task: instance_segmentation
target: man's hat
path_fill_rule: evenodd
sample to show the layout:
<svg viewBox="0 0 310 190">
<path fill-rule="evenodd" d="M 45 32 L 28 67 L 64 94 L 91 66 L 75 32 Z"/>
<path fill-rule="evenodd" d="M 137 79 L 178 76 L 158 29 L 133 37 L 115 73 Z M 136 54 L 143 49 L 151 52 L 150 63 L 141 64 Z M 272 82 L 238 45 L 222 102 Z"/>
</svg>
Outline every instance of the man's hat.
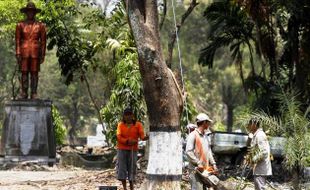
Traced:
<svg viewBox="0 0 310 190">
<path fill-rule="evenodd" d="M 27 3 L 26 7 L 20 9 L 21 12 L 23 13 L 27 13 L 29 11 L 35 11 L 35 13 L 37 13 L 41 12 L 41 9 L 36 8 L 36 7 L 34 3 L 30 1 L 30 2 Z"/>
<path fill-rule="evenodd" d="M 201 114 L 198 114 L 196 118 L 196 122 L 208 121 L 212 123 L 213 121 L 213 119 L 212 121 L 208 115 L 204 113 L 199 113 Z"/>
</svg>

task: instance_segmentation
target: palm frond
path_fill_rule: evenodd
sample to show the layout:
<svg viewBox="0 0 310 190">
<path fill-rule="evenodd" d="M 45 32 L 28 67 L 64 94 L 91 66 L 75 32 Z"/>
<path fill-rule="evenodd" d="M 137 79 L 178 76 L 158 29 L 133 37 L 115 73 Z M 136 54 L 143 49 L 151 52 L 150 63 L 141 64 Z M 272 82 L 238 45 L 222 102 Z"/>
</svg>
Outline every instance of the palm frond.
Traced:
<svg viewBox="0 0 310 190">
<path fill-rule="evenodd" d="M 310 107 L 309 105 L 305 112 L 304 117 L 307 117 L 310 113 Z"/>
<path fill-rule="evenodd" d="M 109 38 L 109 39 L 106 40 L 106 42 L 109 48 L 112 50 L 119 49 L 117 48 L 121 47 L 121 44 L 118 40 Z"/>
<path fill-rule="evenodd" d="M 206 47 L 201 50 L 200 56 L 198 60 L 199 64 L 206 65 L 210 68 L 213 66 L 213 62 L 216 50 L 222 47 L 229 46 L 232 53 L 233 59 L 235 59 L 241 54 L 240 49 L 241 45 L 249 42 L 252 38 L 252 33 L 253 25 L 247 16 L 245 12 L 241 8 L 241 7 L 234 3 L 232 3 L 228 0 L 214 2 L 207 7 L 204 13 L 204 17 L 207 19 L 210 24 L 209 39 Z"/>
<path fill-rule="evenodd" d="M 251 119 L 256 119 L 268 134 L 276 135 L 278 136 L 281 134 L 283 134 L 284 128 L 282 124 L 281 118 L 269 116 L 266 112 L 260 111 L 258 112 L 246 113 L 239 117 L 237 121 L 238 124 L 244 127 L 246 127 Z"/>
<path fill-rule="evenodd" d="M 225 35 L 216 37 L 210 39 L 207 47 L 206 47 L 201 50 L 199 60 L 198 59 L 199 64 L 201 64 L 205 66 L 209 66 L 209 68 L 212 68 L 213 64 L 214 57 L 217 49 L 224 47 L 228 45 L 234 40 L 231 36 L 227 35 Z"/>
</svg>

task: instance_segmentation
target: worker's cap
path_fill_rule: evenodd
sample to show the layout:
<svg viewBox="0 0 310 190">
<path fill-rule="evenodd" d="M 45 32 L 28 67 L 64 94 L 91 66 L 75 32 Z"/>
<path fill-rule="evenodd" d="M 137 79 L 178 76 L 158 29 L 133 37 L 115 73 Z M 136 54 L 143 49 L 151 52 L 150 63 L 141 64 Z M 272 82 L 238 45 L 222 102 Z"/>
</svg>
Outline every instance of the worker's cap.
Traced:
<svg viewBox="0 0 310 190">
<path fill-rule="evenodd" d="M 133 110 L 129 107 L 125 108 L 125 110 L 123 111 L 123 115 L 128 114 L 133 114 Z"/>
<path fill-rule="evenodd" d="M 185 127 L 188 129 L 193 129 L 197 128 L 197 125 L 190 123 Z"/>
<path fill-rule="evenodd" d="M 196 122 L 200 122 L 205 121 L 213 122 L 213 120 L 211 120 L 209 116 L 207 114 L 203 113 L 199 113 L 196 118 Z"/>
</svg>

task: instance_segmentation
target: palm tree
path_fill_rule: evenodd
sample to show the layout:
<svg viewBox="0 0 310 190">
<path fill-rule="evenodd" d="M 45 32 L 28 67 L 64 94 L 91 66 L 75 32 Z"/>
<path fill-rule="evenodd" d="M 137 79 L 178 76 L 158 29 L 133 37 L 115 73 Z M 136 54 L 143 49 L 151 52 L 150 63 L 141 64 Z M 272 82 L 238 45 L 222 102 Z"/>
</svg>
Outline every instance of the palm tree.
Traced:
<svg viewBox="0 0 310 190">
<path fill-rule="evenodd" d="M 295 85 L 300 93 L 299 97 L 305 104 L 305 105 L 309 105 L 310 101 L 308 97 L 310 93 L 310 71 L 309 58 L 310 52 L 309 48 L 310 44 L 309 34 L 310 28 L 310 1 L 304 0 L 298 1 L 289 1 L 281 2 L 281 1 L 276 4 L 278 11 L 279 22 L 277 24 L 280 30 L 281 37 L 284 42 L 284 46 L 283 53 L 280 58 L 280 66 L 287 69 L 289 73 L 288 84 L 291 88 Z M 286 17 L 282 16 L 284 14 L 290 15 Z M 304 109 L 307 107 L 304 105 Z"/>
<path fill-rule="evenodd" d="M 253 22 L 255 26 L 255 30 L 252 35 L 255 35 L 254 41 L 255 40 L 256 53 L 262 62 L 262 70 L 264 78 L 266 78 L 265 64 L 268 63 L 270 71 L 269 77 L 271 81 L 278 78 L 279 74 L 278 69 L 278 64 L 276 60 L 276 44 L 275 40 L 276 32 L 274 20 L 273 18 L 275 10 L 274 5 L 276 2 L 265 0 L 259 0 L 261 1 L 253 0 L 235 0 L 235 2 L 245 10 L 248 16 Z"/>
<path fill-rule="evenodd" d="M 253 58 L 253 49 L 251 44 L 253 41 L 253 36 L 252 34 L 254 25 L 248 17 L 243 9 L 235 3 L 228 0 L 224 0 L 226 1 L 215 2 L 208 6 L 204 13 L 204 17 L 209 21 L 210 25 L 210 29 L 209 38 L 207 42 L 207 46 L 201 50 L 199 61 L 200 64 L 209 66 L 210 68 L 213 66 L 213 62 L 216 51 L 221 48 L 228 46 L 232 55 L 233 60 L 238 66 L 240 75 L 243 85 L 245 84 L 242 63 L 242 59 L 243 51 L 242 46 L 247 47 L 250 54 L 251 72 L 254 77 L 255 73 Z"/>
</svg>

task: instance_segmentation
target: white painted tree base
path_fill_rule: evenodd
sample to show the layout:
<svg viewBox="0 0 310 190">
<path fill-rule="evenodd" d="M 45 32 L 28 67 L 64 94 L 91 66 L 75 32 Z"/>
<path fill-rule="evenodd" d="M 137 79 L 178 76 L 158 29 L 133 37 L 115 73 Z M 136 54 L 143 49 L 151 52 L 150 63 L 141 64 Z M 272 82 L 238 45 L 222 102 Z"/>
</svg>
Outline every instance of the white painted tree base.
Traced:
<svg viewBox="0 0 310 190">
<path fill-rule="evenodd" d="M 149 160 L 147 169 L 146 173 L 149 175 L 182 175 L 182 147 L 181 132 L 180 131 L 176 132 L 150 132 L 149 145 L 149 156 L 148 160 Z"/>
</svg>

